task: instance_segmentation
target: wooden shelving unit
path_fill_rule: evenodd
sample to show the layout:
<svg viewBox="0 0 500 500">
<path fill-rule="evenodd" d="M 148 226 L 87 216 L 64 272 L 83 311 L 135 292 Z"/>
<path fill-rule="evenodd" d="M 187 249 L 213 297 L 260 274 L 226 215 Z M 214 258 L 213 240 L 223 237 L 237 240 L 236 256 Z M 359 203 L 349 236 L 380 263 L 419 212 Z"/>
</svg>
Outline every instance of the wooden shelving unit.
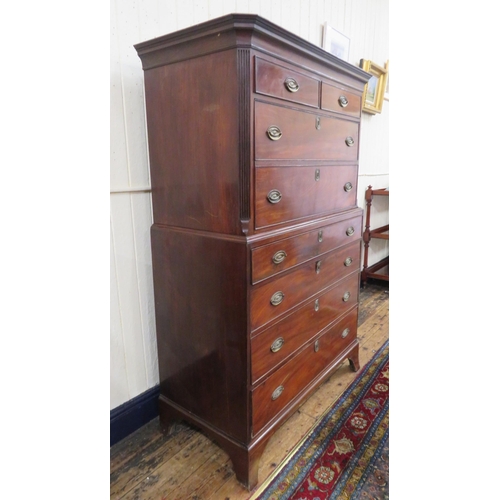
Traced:
<svg viewBox="0 0 500 500">
<path fill-rule="evenodd" d="M 371 207 L 374 196 L 389 196 L 389 188 L 379 189 L 372 189 L 372 186 L 369 186 L 365 194 L 366 208 L 366 223 L 363 235 L 364 247 L 365 247 L 363 269 L 361 273 L 361 280 L 363 287 L 369 278 L 372 278 L 389 282 L 389 256 L 385 257 L 375 264 L 368 266 L 368 260 L 369 246 L 372 239 L 382 239 L 389 240 L 389 224 L 370 230 Z"/>
</svg>

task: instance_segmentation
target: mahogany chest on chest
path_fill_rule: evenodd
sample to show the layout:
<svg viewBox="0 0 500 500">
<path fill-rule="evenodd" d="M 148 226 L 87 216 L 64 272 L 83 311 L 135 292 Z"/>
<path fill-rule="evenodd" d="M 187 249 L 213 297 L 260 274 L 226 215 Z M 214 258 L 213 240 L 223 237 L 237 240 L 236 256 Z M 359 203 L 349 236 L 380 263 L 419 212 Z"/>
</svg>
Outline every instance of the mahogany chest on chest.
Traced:
<svg viewBox="0 0 500 500">
<path fill-rule="evenodd" d="M 161 424 L 167 429 L 175 419 L 183 419 L 203 430 L 230 455 L 238 479 L 250 489 L 256 484 L 260 456 L 274 431 L 341 362 L 348 358 L 354 370 L 359 369 L 357 331 L 362 212 L 357 206 L 358 153 L 362 90 L 370 75 L 256 15 L 233 14 L 136 45 L 144 71 L 153 214 L 151 233 L 160 388 L 159 408 Z"/>
</svg>

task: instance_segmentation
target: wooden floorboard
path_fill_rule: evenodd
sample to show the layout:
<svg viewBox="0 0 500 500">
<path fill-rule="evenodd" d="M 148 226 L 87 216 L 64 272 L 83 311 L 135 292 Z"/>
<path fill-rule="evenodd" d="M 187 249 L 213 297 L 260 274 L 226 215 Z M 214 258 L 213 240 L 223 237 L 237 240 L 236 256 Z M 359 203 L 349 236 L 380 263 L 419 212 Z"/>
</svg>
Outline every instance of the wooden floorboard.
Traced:
<svg viewBox="0 0 500 500">
<path fill-rule="evenodd" d="M 110 448 L 110 500 L 247 500 L 251 494 L 236 480 L 228 455 L 203 434 L 184 424 L 178 425 L 175 432 L 169 436 L 163 435 L 157 418 Z M 324 413 L 343 392 L 356 376 L 346 359 L 337 369 L 301 406 L 281 427 L 270 440 L 262 456 L 259 468 L 259 485 L 277 469 L 279 465 L 309 431 Z M 369 283 L 360 291 L 358 333 L 360 344 L 360 365 L 364 366 L 389 337 L 389 303 L 388 284 Z"/>
</svg>

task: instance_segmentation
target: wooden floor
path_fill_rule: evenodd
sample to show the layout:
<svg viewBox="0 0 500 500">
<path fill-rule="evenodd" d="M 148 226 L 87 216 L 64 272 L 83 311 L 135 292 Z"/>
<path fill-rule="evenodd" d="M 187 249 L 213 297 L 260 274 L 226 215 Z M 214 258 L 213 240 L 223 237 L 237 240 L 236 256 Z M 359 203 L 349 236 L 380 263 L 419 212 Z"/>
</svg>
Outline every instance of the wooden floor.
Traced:
<svg viewBox="0 0 500 500">
<path fill-rule="evenodd" d="M 247 500 L 251 494 L 236 480 L 228 455 L 202 434 L 181 423 L 171 436 L 163 436 L 157 418 L 111 448 L 110 483 L 110 498 L 128 500 L 182 500 L 186 499 L 201 500 Z M 322 415 L 342 393 L 355 376 L 346 360 L 333 374 L 282 426 L 270 440 L 262 456 L 259 471 L 259 487 Z M 369 282 L 360 294 L 360 309 L 358 334 L 360 342 L 360 366 L 364 366 L 383 343 L 389 338 L 389 316 L 388 284 L 383 283 L 377 284 Z"/>
</svg>

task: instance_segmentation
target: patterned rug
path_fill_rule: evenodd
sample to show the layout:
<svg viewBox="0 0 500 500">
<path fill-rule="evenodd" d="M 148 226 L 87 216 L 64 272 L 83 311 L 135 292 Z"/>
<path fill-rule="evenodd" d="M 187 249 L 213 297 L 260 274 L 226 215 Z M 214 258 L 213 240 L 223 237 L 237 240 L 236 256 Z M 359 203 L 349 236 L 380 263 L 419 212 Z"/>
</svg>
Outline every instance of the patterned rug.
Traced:
<svg viewBox="0 0 500 500">
<path fill-rule="evenodd" d="M 327 411 L 307 437 L 288 458 L 277 474 L 268 484 L 253 494 L 250 500 L 321 500 L 326 499 L 359 500 L 388 500 L 389 450 L 389 345 L 388 340 L 366 365 L 330 410 Z"/>
</svg>

